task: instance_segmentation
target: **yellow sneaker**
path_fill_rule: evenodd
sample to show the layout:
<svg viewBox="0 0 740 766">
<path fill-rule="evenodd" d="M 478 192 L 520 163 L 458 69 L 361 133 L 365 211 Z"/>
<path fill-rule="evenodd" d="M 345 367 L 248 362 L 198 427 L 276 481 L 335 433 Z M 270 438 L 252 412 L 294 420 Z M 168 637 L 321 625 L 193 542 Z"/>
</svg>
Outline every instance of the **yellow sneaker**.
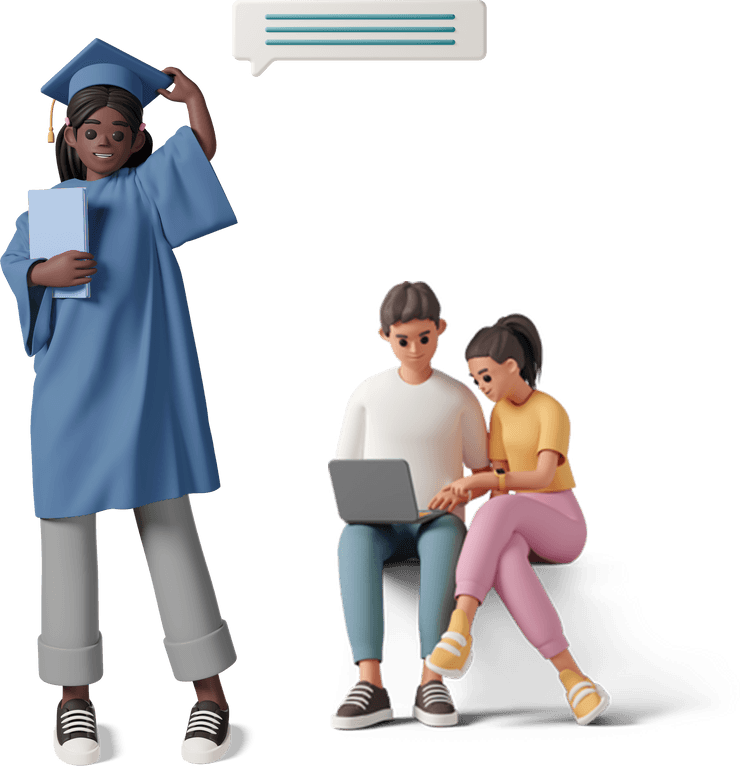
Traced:
<svg viewBox="0 0 740 766">
<path fill-rule="evenodd" d="M 452 614 L 448 630 L 443 635 L 431 655 L 426 658 L 425 663 L 429 669 L 443 676 L 455 679 L 462 677 L 467 670 L 472 660 L 472 639 L 467 614 L 461 609 L 455 609 Z"/>
<path fill-rule="evenodd" d="M 587 678 L 580 675 L 574 671 L 566 669 L 558 675 L 566 690 L 566 697 L 578 724 L 585 725 L 591 722 L 607 708 L 610 702 L 609 696 L 604 689 Z"/>
</svg>

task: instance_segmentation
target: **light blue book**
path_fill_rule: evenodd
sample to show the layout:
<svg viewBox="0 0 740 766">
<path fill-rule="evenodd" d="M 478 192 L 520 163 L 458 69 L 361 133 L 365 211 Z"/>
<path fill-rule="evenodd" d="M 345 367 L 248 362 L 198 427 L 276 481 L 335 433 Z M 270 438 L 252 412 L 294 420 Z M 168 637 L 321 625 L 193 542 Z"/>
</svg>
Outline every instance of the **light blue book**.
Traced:
<svg viewBox="0 0 740 766">
<path fill-rule="evenodd" d="M 70 250 L 88 251 L 88 216 L 86 190 L 84 187 L 67 188 L 29 191 L 29 233 L 31 258 L 49 258 Z M 53 288 L 52 297 L 57 298 L 90 298 L 90 282 L 77 287 Z"/>
</svg>

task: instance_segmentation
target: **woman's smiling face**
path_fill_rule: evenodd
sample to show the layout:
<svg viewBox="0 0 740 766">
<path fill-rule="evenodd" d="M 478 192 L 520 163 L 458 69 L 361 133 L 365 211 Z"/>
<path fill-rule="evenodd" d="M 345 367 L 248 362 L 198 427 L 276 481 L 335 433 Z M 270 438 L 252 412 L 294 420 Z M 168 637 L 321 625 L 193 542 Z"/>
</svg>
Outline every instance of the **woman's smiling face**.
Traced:
<svg viewBox="0 0 740 766">
<path fill-rule="evenodd" d="M 122 168 L 128 161 L 130 157 L 144 145 L 145 139 L 143 132 L 137 132 L 136 137 L 119 112 L 110 107 L 103 107 L 86 119 L 78 129 L 76 137 L 72 126 L 65 129 L 65 141 L 77 151 L 81 161 L 87 168 L 87 180 L 97 180 L 112 174 Z"/>
<path fill-rule="evenodd" d="M 498 402 L 505 398 L 515 385 L 519 376 L 519 370 L 513 359 L 508 359 L 502 365 L 489 357 L 475 357 L 468 360 L 470 373 L 475 383 L 489 400 Z"/>
</svg>

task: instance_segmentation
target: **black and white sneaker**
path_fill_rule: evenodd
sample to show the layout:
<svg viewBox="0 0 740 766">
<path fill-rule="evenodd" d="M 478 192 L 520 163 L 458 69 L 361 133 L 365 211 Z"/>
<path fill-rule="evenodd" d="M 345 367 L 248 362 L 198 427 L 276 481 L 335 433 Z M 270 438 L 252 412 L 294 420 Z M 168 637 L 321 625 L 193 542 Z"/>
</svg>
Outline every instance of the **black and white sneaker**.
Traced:
<svg viewBox="0 0 740 766">
<path fill-rule="evenodd" d="M 435 727 L 452 726 L 458 724 L 458 715 L 456 711 L 449 691 L 443 683 L 435 680 L 418 687 L 413 712 L 415 718 L 426 725 Z"/>
<path fill-rule="evenodd" d="M 334 728 L 348 730 L 368 727 L 384 721 L 392 720 L 393 715 L 388 694 L 384 688 L 377 687 L 367 681 L 360 681 L 352 688 L 337 712 L 332 718 L 331 723 Z"/>
<path fill-rule="evenodd" d="M 61 700 L 57 708 L 56 717 L 56 728 L 54 732 L 54 748 L 57 755 L 63 762 L 77 766 L 86 766 L 97 762 L 100 756 L 100 749 L 98 741 L 95 711 L 93 704 L 80 699 L 73 699 L 62 705 Z"/>
<path fill-rule="evenodd" d="M 196 764 L 205 764 L 217 761 L 228 751 L 230 745 L 231 737 L 229 722 L 229 711 L 220 709 L 217 703 L 210 701 L 202 701 L 195 704 L 191 711 L 181 752 L 184 760 Z"/>
</svg>

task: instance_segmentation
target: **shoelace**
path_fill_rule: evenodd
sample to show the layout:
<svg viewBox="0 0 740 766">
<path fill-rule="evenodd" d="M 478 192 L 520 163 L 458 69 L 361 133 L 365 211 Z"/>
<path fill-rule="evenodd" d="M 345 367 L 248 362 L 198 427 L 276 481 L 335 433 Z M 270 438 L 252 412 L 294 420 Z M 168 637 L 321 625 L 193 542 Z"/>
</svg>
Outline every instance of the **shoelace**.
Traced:
<svg viewBox="0 0 740 766">
<path fill-rule="evenodd" d="M 349 692 L 343 704 L 350 704 L 355 705 L 364 710 L 368 705 L 372 696 L 372 691 L 365 686 L 358 684 Z"/>
<path fill-rule="evenodd" d="M 63 712 L 60 717 L 63 735 L 68 735 L 75 732 L 83 732 L 95 736 L 96 731 L 95 722 L 95 716 L 91 711 L 79 709 Z"/>
<path fill-rule="evenodd" d="M 427 708 L 432 704 L 440 702 L 454 707 L 450 693 L 444 684 L 439 683 L 437 684 L 428 684 L 422 687 L 422 701 L 423 707 Z"/>
<path fill-rule="evenodd" d="M 195 731 L 204 731 L 216 735 L 222 720 L 221 716 L 217 713 L 205 710 L 199 710 L 191 713 L 186 734 L 189 734 Z"/>
</svg>

